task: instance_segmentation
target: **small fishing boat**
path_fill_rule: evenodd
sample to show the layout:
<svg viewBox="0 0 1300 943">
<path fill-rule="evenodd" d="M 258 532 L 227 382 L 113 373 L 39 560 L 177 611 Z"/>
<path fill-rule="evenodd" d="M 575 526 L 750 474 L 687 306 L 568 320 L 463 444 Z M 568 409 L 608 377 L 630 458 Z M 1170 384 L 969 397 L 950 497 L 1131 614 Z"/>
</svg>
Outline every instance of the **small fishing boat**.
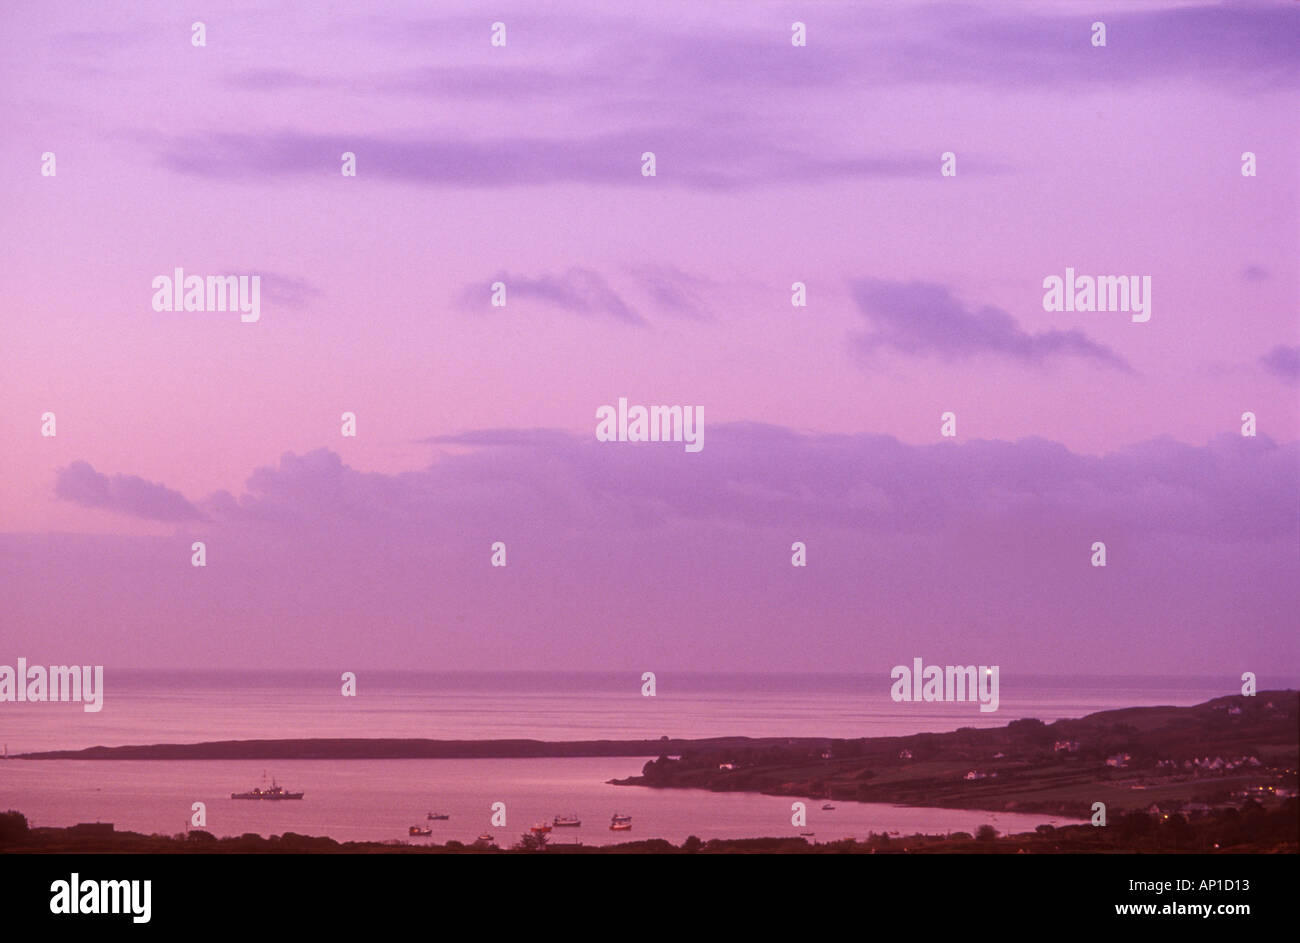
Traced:
<svg viewBox="0 0 1300 943">
<path fill-rule="evenodd" d="M 568 816 L 557 816 L 553 818 L 553 827 L 581 827 L 581 819 L 575 814 Z"/>
<path fill-rule="evenodd" d="M 835 810 L 835 806 L 829 802 L 822 805 L 822 810 L 827 811 L 831 811 Z"/>
<path fill-rule="evenodd" d="M 630 823 L 633 818 L 629 815 L 621 815 L 615 812 L 611 819 L 612 823 Z"/>
<path fill-rule="evenodd" d="M 427 837 L 432 835 L 432 829 L 427 827 L 423 828 L 417 825 L 411 825 L 408 831 L 408 835 L 415 837 Z"/>
<path fill-rule="evenodd" d="M 477 836 L 477 841 L 488 844 L 492 843 L 494 840 L 494 836 L 489 833 L 484 833 Z"/>
<path fill-rule="evenodd" d="M 433 821 L 434 820 L 449 820 L 451 815 L 444 813 L 429 812 L 427 815 L 427 820 Z"/>
<path fill-rule="evenodd" d="M 544 834 L 549 833 L 552 829 L 552 825 L 545 823 L 538 823 L 530 827 L 530 832 L 537 834 Z"/>
<path fill-rule="evenodd" d="M 619 831 L 624 831 L 631 830 L 632 826 L 631 822 L 626 821 L 622 822 L 616 821 L 610 823 L 610 830 Z"/>
</svg>

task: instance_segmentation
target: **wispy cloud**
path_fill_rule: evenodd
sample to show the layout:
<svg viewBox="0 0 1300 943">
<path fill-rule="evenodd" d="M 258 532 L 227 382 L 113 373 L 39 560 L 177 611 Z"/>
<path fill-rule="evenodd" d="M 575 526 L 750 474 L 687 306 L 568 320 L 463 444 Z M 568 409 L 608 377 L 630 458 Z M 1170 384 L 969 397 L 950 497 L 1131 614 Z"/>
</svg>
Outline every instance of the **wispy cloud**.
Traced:
<svg viewBox="0 0 1300 943">
<path fill-rule="evenodd" d="M 669 265 L 633 267 L 632 274 L 640 288 L 656 308 L 667 313 L 702 320 L 712 320 L 706 309 L 704 293 L 711 284 L 709 280 Z"/>
<path fill-rule="evenodd" d="M 876 279 L 860 279 L 850 284 L 851 293 L 862 314 L 872 323 L 874 331 L 852 335 L 851 348 L 866 361 L 886 347 L 908 355 L 932 355 L 949 360 L 961 360 L 983 355 L 999 357 L 1030 364 L 1040 364 L 1060 358 L 1075 357 L 1127 372 L 1131 369 L 1125 360 L 1110 348 L 1091 340 L 1079 330 L 1051 330 L 1034 334 L 1024 331 L 1008 313 L 991 305 L 975 309 L 964 306 L 946 286 L 923 282 L 898 282 Z"/>
<path fill-rule="evenodd" d="M 907 40 L 881 48 L 882 57 L 865 57 L 874 69 L 896 81 L 939 81 L 1033 88 L 1125 84 L 1181 78 L 1233 88 L 1240 92 L 1273 87 L 1294 87 L 1300 75 L 1300 13 L 1293 4 L 1266 2 L 1137 9 L 1132 5 L 1102 11 L 1060 12 L 1047 5 L 1015 6 L 1014 12 L 969 5 L 940 4 L 922 8 L 908 26 Z M 1092 23 L 1104 22 L 1108 37 L 1106 47 L 1091 46 Z M 925 23 L 931 27 L 923 33 L 918 28 Z"/>
<path fill-rule="evenodd" d="M 277 272 L 254 268 L 233 268 L 226 271 L 250 271 L 261 275 L 262 291 L 267 301 L 276 305 L 291 308 L 303 308 L 313 299 L 321 294 L 320 289 L 306 280 Z"/>
<path fill-rule="evenodd" d="M 465 310 L 491 312 L 489 287 L 493 282 L 505 283 L 507 306 L 520 300 L 539 301 L 567 312 L 590 318 L 603 318 L 643 327 L 647 322 L 597 271 L 581 267 L 573 267 L 559 274 L 523 275 L 500 271 L 481 284 L 465 286 L 458 301 Z"/>
<path fill-rule="evenodd" d="M 273 93 L 295 88 L 312 89 L 322 89 L 336 87 L 339 82 L 331 78 L 283 68 L 270 67 L 242 70 L 226 76 L 224 82 L 240 89 Z"/>
<path fill-rule="evenodd" d="M 511 137 L 473 141 L 450 133 L 440 138 L 403 139 L 369 135 L 320 135 L 289 131 L 152 139 L 149 143 L 160 165 L 178 173 L 210 178 L 265 183 L 287 176 L 328 178 L 338 175 L 340 155 L 347 150 L 357 154 L 358 173 L 384 180 L 427 186 L 496 187 L 581 183 L 632 186 L 681 186 L 706 189 L 737 189 L 778 182 L 809 182 L 842 178 L 934 176 L 933 155 L 828 155 L 805 153 L 779 142 L 756 137 L 743 129 L 663 126 L 574 138 Z M 652 181 L 641 176 L 641 156 L 646 151 L 656 152 L 658 174 Z"/>
<path fill-rule="evenodd" d="M 651 86 L 657 95 L 685 103 L 706 92 L 709 99 L 749 98 L 755 93 L 832 86 L 846 88 L 914 84 L 955 83 L 1006 87 L 1089 86 L 1184 78 L 1244 89 L 1294 86 L 1300 73 L 1300 15 L 1293 4 L 1264 0 L 1137 9 L 1135 4 L 1081 12 L 1042 4 L 929 3 L 899 6 L 888 18 L 863 19 L 855 6 L 822 6 L 808 15 L 809 49 L 791 49 L 787 21 L 764 28 L 739 22 L 724 30 L 663 25 L 606 12 L 574 11 L 563 25 L 570 60 L 562 69 L 506 62 L 490 66 L 472 63 L 402 70 L 376 80 L 375 91 L 440 95 L 512 94 L 526 97 L 571 93 L 575 99 L 588 98 L 595 87 L 621 98 Z M 425 49 L 452 36 L 457 44 L 486 42 L 485 21 L 468 18 L 421 19 L 375 26 L 370 35 L 389 49 Z M 555 41 L 556 24 L 534 18 L 528 27 L 512 14 L 511 28 L 541 44 Z M 1092 23 L 1106 23 L 1107 46 L 1091 46 Z"/>
</svg>

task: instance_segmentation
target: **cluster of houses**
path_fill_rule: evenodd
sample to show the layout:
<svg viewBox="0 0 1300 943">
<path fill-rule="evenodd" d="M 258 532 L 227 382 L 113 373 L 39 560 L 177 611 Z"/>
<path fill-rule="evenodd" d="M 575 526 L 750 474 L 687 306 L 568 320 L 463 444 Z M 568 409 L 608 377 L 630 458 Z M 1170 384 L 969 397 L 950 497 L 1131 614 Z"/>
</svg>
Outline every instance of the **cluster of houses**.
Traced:
<svg viewBox="0 0 1300 943">
<path fill-rule="evenodd" d="M 1251 756 L 1244 756 L 1233 759 L 1226 759 L 1220 756 L 1208 757 L 1185 760 L 1180 764 L 1182 769 L 1192 771 L 1229 771 L 1247 767 L 1257 767 L 1261 765 L 1257 757 Z M 1156 763 L 1156 769 L 1178 769 L 1180 765 L 1177 760 L 1161 760 Z"/>
<path fill-rule="evenodd" d="M 1166 819 L 1175 814 L 1180 814 L 1188 818 L 1192 818 L 1207 815 L 1214 811 L 1214 807 L 1204 802 L 1187 802 L 1180 805 L 1151 803 L 1146 809 L 1147 813 Z M 1267 785 L 1254 785 L 1233 793 L 1233 798 L 1288 798 L 1297 796 L 1298 790 L 1294 787 Z"/>
<path fill-rule="evenodd" d="M 1237 798 L 1265 798 L 1269 797 L 1286 798 L 1296 797 L 1298 793 L 1297 788 L 1271 785 L 1254 785 L 1233 794 Z"/>
<path fill-rule="evenodd" d="M 1217 704 L 1213 709 L 1217 711 L 1225 711 L 1230 716 L 1238 716 L 1242 714 L 1242 707 L 1239 705 L 1233 705 Z M 1263 712 L 1270 714 L 1275 714 L 1280 712 L 1280 710 L 1271 699 L 1263 704 Z"/>
<path fill-rule="evenodd" d="M 1231 705 L 1219 704 L 1214 707 L 1215 711 L 1221 712 L 1226 710 L 1227 714 L 1231 716 L 1238 716 L 1242 714 L 1242 708 L 1238 705 Z M 1265 710 L 1271 712 L 1276 710 L 1272 701 L 1269 701 L 1265 706 Z"/>
<path fill-rule="evenodd" d="M 1181 764 L 1176 760 L 1170 759 L 1158 760 L 1155 765 L 1155 769 L 1183 770 L 1195 773 L 1206 772 L 1223 772 L 1246 768 L 1257 768 L 1261 766 L 1259 759 L 1253 756 L 1243 756 L 1232 759 L 1219 756 L 1207 757 L 1184 760 Z M 1115 768 L 1128 768 L 1132 762 L 1132 755 L 1126 752 L 1121 752 L 1105 758 L 1105 765 Z"/>
</svg>

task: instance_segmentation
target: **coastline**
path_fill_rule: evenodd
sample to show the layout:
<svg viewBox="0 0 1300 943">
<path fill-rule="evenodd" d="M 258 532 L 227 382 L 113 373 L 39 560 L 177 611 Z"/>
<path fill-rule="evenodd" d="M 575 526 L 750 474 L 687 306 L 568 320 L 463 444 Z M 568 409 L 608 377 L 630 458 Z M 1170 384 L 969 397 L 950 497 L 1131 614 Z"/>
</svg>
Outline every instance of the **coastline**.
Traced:
<svg viewBox="0 0 1300 943">
<path fill-rule="evenodd" d="M 641 775 L 610 781 L 618 785 L 752 792 L 835 802 L 871 802 L 917 807 L 1052 814 L 1089 821 L 1101 803 L 1110 815 L 1140 810 L 1201 815 L 1250 800 L 1274 807 L 1295 796 L 1300 765 L 1300 694 L 1279 690 L 1216 698 L 1192 707 L 1158 707 L 1112 710 L 1048 724 L 1032 719 L 1015 720 L 1003 727 L 844 742 L 812 756 L 798 749 L 704 751 L 648 761 Z"/>
<path fill-rule="evenodd" d="M 1278 690 L 1216 698 L 1192 707 L 1142 707 L 1103 711 L 1047 724 L 1031 718 L 1014 720 L 1002 727 L 855 739 L 800 737 L 546 741 L 537 740 L 319 739 L 240 740 L 106 747 L 18 754 L 10 760 L 347 760 L 602 757 L 650 757 L 639 776 L 605 780 L 613 785 L 730 791 L 838 802 L 882 803 L 908 807 L 1039 813 L 1087 821 L 1100 801 L 1114 814 L 1149 807 L 1203 811 L 1250 797 L 1269 806 L 1295 792 L 1300 746 L 1296 740 L 1300 691 Z"/>
</svg>

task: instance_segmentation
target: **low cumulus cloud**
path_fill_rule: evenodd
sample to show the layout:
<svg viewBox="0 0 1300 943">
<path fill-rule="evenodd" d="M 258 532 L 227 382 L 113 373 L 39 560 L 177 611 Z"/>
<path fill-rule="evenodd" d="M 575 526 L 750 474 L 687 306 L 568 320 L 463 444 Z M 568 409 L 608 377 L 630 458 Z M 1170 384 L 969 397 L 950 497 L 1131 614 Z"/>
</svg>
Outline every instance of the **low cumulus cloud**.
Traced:
<svg viewBox="0 0 1300 943">
<path fill-rule="evenodd" d="M 159 483 L 150 482 L 135 475 L 116 474 L 111 476 L 98 472 L 86 461 L 77 461 L 59 471 L 56 476 L 55 491 L 57 497 L 85 507 L 106 510 L 129 516 L 152 520 L 178 522 L 202 519 L 204 515 L 181 494 Z"/>
<path fill-rule="evenodd" d="M 1268 373 L 1276 378 L 1293 385 L 1300 385 L 1300 346 L 1278 345 L 1260 358 L 1260 364 Z"/>
<path fill-rule="evenodd" d="M 283 456 L 278 464 L 255 470 L 238 497 L 222 491 L 199 503 L 214 522 L 306 533 L 324 526 L 383 541 L 402 535 L 435 541 L 485 527 L 546 534 L 631 531 L 678 521 L 709 522 L 740 527 L 792 526 L 889 532 L 928 532 L 1002 525 L 1035 529 L 1067 528 L 1135 534 L 1191 534 L 1223 540 L 1266 540 L 1295 533 L 1293 506 L 1300 470 L 1300 445 L 1226 435 L 1200 447 L 1159 439 L 1100 456 L 1077 455 L 1058 443 L 1041 439 L 912 445 L 881 435 L 806 435 L 768 424 L 732 423 L 710 428 L 707 449 L 693 456 L 670 444 L 613 445 L 554 429 L 486 429 L 425 439 L 441 451 L 427 468 L 394 475 L 357 471 L 328 449 Z M 143 517 L 182 521 L 199 515 L 177 492 L 124 475 L 111 480 L 79 462 L 60 475 L 60 495 L 88 507 L 104 507 Z"/>
</svg>

